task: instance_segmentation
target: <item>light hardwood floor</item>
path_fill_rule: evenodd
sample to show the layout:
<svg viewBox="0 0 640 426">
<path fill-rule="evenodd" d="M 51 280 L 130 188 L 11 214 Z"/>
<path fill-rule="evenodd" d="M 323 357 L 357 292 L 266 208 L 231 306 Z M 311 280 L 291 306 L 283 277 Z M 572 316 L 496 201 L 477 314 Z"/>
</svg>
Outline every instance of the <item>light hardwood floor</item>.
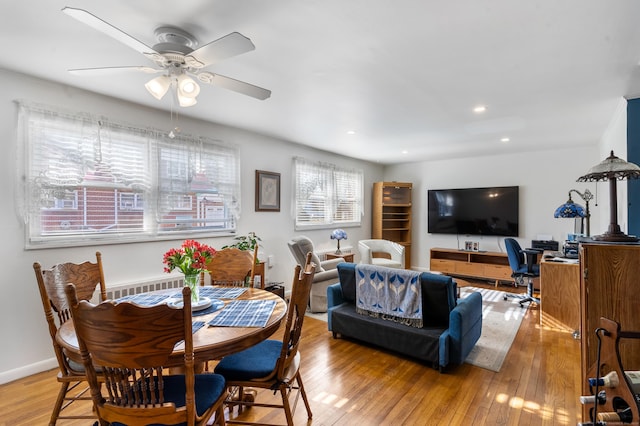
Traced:
<svg viewBox="0 0 640 426">
<path fill-rule="evenodd" d="M 578 400 L 580 393 L 580 364 L 579 343 L 568 332 L 556 329 L 551 325 L 539 325 L 539 309 L 535 304 L 527 312 L 511 349 L 499 373 L 464 364 L 443 374 L 410 359 L 344 339 L 335 340 L 327 330 L 325 322 L 311 318 L 305 320 L 302 347 L 303 362 L 301 372 L 313 412 L 313 419 L 309 423 L 301 400 L 295 414 L 295 424 L 331 425 L 575 425 L 580 421 L 581 409 Z M 0 386 L 0 425 L 46 425 L 58 387 L 55 369 Z M 267 422 L 283 422 L 279 410 L 253 408 L 242 413 L 242 418 Z M 57 424 L 91 426 L 92 422 L 84 420 L 66 421 Z M 272 392 L 266 392 L 258 398 L 273 398 Z M 91 410 L 89 405 L 76 408 L 81 412 Z"/>
</svg>

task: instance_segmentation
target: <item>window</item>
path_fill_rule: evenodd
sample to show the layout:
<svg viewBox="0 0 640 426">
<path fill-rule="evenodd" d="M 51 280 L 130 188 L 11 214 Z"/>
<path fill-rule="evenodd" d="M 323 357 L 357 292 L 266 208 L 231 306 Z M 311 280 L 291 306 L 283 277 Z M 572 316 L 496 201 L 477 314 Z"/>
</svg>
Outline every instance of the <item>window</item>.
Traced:
<svg viewBox="0 0 640 426">
<path fill-rule="evenodd" d="M 310 162 L 301 158 L 294 158 L 295 194 L 295 229 L 322 228 L 338 225 L 344 226 L 353 225 L 359 225 L 361 221 L 363 198 L 363 172 L 359 170 L 346 170 L 331 164 L 315 162 Z"/>
<path fill-rule="evenodd" d="M 143 196 L 142 194 L 122 192 L 120 194 L 120 210 L 128 211 L 129 210 L 144 210 Z"/>
<path fill-rule="evenodd" d="M 54 198 L 54 204 L 53 209 L 68 209 L 77 210 L 78 206 L 78 191 L 72 190 L 74 191 L 66 191 L 62 194 L 58 194 L 56 198 Z"/>
<path fill-rule="evenodd" d="M 19 127 L 25 150 L 23 178 L 25 198 L 22 212 L 27 222 L 27 248 L 88 244 L 213 235 L 235 231 L 240 195 L 239 151 L 237 147 L 213 140 L 180 134 L 173 138 L 153 129 L 140 129 L 87 116 L 55 111 L 48 107 L 20 104 Z"/>
</svg>

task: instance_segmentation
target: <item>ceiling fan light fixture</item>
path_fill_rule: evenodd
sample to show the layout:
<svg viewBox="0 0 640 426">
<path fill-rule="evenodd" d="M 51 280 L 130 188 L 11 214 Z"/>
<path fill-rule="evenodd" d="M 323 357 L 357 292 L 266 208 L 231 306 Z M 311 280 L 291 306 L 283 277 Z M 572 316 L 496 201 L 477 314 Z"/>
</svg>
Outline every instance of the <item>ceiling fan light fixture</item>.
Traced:
<svg viewBox="0 0 640 426">
<path fill-rule="evenodd" d="M 194 105 L 200 90 L 198 83 L 184 73 L 187 71 L 202 83 L 214 85 L 262 100 L 269 98 L 271 91 L 245 82 L 207 72 L 199 73 L 202 69 L 222 60 L 254 50 L 255 46 L 251 40 L 238 32 L 234 32 L 205 44 L 200 44 L 193 35 L 179 28 L 164 26 L 157 28 L 155 32 L 158 43 L 150 47 L 123 31 L 84 9 L 66 7 L 61 10 L 69 16 L 90 27 L 101 32 L 140 53 L 156 64 L 157 68 L 142 66 L 109 67 L 69 70 L 75 74 L 137 70 L 146 73 L 163 73 L 164 75 L 147 82 L 145 86 L 149 93 L 160 101 L 171 87 L 181 101 L 181 105 Z"/>
<path fill-rule="evenodd" d="M 177 98 L 180 106 L 183 107 L 189 107 L 194 105 L 197 103 L 197 99 L 194 97 L 185 97 L 180 95 L 180 93 L 177 93 Z"/>
<path fill-rule="evenodd" d="M 185 74 L 181 74 L 178 78 L 178 85 L 177 90 L 179 95 L 188 98 L 193 98 L 195 99 L 198 95 L 200 91 L 200 87 L 195 81 Z"/>
<path fill-rule="evenodd" d="M 152 96 L 159 100 L 162 99 L 169 89 L 171 85 L 171 81 L 170 77 L 165 75 L 156 77 L 145 84 L 145 87 Z"/>
</svg>

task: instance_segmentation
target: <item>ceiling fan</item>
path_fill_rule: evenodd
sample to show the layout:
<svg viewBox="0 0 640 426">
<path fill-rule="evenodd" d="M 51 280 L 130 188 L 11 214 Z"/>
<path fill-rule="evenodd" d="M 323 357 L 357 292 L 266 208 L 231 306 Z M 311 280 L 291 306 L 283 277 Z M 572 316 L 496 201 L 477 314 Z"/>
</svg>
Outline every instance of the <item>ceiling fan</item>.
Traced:
<svg viewBox="0 0 640 426">
<path fill-rule="evenodd" d="M 250 39 L 237 32 L 231 33 L 198 48 L 198 41 L 189 33 L 178 28 L 167 26 L 160 27 L 155 30 L 155 35 L 158 42 L 152 48 L 126 33 L 83 9 L 66 7 L 61 10 L 66 14 L 95 29 L 102 32 L 141 53 L 156 64 L 157 68 L 146 66 L 132 66 L 72 69 L 68 71 L 75 74 L 101 74 L 122 71 L 139 71 L 151 74 L 162 73 L 145 84 L 146 89 L 157 99 L 161 99 L 172 86 L 181 107 L 196 105 L 200 87 L 193 77 L 202 83 L 209 84 L 227 89 L 262 100 L 269 98 L 272 91 L 251 84 L 203 70 L 207 67 L 224 59 L 254 50 L 255 46 Z"/>
</svg>

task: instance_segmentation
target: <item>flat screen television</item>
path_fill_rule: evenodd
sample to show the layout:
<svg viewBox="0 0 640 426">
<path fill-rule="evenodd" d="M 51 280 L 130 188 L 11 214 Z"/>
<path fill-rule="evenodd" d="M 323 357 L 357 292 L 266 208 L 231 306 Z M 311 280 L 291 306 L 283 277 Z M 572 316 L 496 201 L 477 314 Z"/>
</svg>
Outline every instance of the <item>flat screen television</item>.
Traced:
<svg viewBox="0 0 640 426">
<path fill-rule="evenodd" d="M 504 236 L 518 237 L 519 233 L 519 186 L 514 186 L 501 187 L 474 188 L 454 189 L 428 190 L 428 232 L 435 234 L 458 234 Z"/>
</svg>

